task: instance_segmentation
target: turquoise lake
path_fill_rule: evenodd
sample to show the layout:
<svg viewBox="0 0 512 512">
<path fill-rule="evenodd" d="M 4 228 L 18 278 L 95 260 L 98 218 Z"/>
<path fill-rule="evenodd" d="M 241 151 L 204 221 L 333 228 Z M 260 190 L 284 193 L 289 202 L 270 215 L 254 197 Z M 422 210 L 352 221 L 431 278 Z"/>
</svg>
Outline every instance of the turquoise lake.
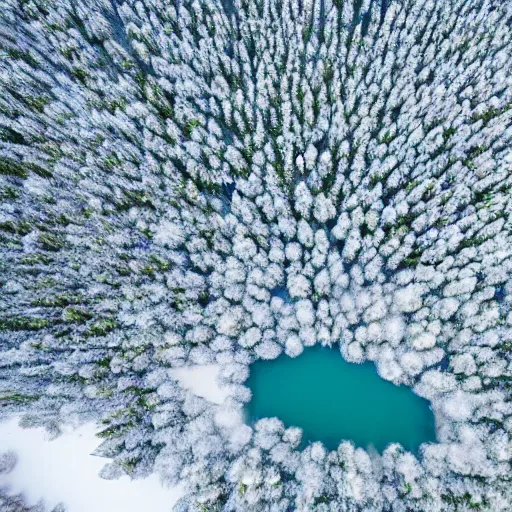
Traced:
<svg viewBox="0 0 512 512">
<path fill-rule="evenodd" d="M 329 449 L 336 449 L 341 440 L 352 440 L 357 447 L 367 448 L 371 446 L 380 453 L 393 441 L 416 454 L 421 443 L 435 441 L 435 422 L 428 401 L 418 396 L 408 387 L 395 385 L 379 376 L 373 363 L 355 364 L 345 361 L 337 348 L 307 348 L 297 359 L 283 356 L 271 361 L 258 361 L 250 366 L 250 376 L 246 383 L 253 393 L 253 397 L 246 407 L 246 415 L 250 424 L 263 417 L 279 417 L 287 427 L 296 426 L 303 429 L 303 445 L 319 440 Z"/>
</svg>

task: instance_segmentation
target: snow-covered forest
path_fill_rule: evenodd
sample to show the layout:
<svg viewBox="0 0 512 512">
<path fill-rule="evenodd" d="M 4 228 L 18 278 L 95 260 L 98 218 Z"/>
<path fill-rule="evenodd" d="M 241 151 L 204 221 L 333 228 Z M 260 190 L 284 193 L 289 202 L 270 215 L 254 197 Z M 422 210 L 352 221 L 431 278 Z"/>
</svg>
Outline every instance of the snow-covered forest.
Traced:
<svg viewBox="0 0 512 512">
<path fill-rule="evenodd" d="M 167 484 L 184 483 L 187 494 L 175 507 L 176 512 L 394 511 L 509 511 L 512 498 L 512 223 L 512 2 L 501 0 L 1 0 L 0 23 L 0 417 L 23 414 L 22 426 L 43 426 L 55 437 L 68 421 L 97 421 L 101 428 L 97 454 L 110 458 L 101 474 L 109 480 L 125 474 L 137 479 L 156 471 Z M 315 344 L 338 346 L 348 362 L 374 361 L 382 378 L 409 386 L 432 403 L 439 442 L 422 445 L 419 458 L 395 443 L 378 456 L 343 440 L 336 451 L 327 451 L 319 442 L 300 449 L 301 431 L 275 419 L 262 419 L 252 427 L 243 423 L 242 409 L 252 396 L 245 384 L 252 361 L 295 355 Z M 220 382 L 230 393 L 223 405 L 212 404 L 181 387 L 170 371 L 181 366 L 221 364 Z M 15 498 L 2 497 L 2 511 L 28 510 Z"/>
</svg>

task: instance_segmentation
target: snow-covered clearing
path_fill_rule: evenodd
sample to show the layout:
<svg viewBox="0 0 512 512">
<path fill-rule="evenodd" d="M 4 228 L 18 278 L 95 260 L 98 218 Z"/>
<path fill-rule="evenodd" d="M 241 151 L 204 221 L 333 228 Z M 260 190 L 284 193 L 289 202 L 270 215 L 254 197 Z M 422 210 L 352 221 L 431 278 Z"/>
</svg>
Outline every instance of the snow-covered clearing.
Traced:
<svg viewBox="0 0 512 512">
<path fill-rule="evenodd" d="M 18 419 L 14 418 L 9 421 L 0 424 L 0 451 L 12 450 L 18 454 L 18 464 L 10 474 L 0 477 L 0 486 L 9 485 L 11 493 L 23 492 L 27 499 L 28 504 L 36 504 L 41 498 L 50 508 L 62 501 L 67 507 L 67 512 L 169 512 L 182 494 L 180 487 L 170 488 L 162 487 L 157 476 L 153 475 L 145 480 L 130 481 L 127 476 L 111 482 L 98 477 L 98 473 L 107 460 L 90 455 L 101 441 L 94 435 L 98 430 L 94 424 L 86 424 L 77 428 L 67 427 L 61 436 L 53 440 L 49 441 L 43 429 L 23 429 L 18 426 Z M 212 365 L 173 370 L 173 374 L 187 389 L 215 403 L 222 403 L 226 393 L 215 384 L 219 367 Z"/>
</svg>

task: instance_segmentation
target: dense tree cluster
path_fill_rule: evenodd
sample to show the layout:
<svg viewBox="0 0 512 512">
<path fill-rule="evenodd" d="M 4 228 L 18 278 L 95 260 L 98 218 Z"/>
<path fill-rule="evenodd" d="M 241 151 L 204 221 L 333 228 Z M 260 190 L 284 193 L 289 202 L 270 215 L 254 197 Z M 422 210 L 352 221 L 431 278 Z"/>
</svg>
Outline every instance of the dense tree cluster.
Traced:
<svg viewBox="0 0 512 512">
<path fill-rule="evenodd" d="M 24 426 L 43 425 L 57 436 L 60 424 L 72 418 L 102 422 L 100 454 L 112 459 L 101 475 L 142 477 L 157 470 L 168 483 L 185 482 L 189 494 L 175 507 L 179 511 L 396 511 L 509 510 L 511 498 L 512 412 L 512 236 L 512 8 L 509 1 L 485 0 L 3 0 L 0 23 L 0 415 L 22 412 Z M 394 443 L 378 456 L 344 441 L 330 453 L 318 442 L 300 450 L 301 431 L 274 418 L 244 425 L 242 410 L 252 394 L 244 384 L 254 360 L 296 355 L 314 344 L 337 345 L 348 362 L 374 361 L 380 376 L 397 384 L 405 383 L 433 403 L 439 442 L 423 445 L 418 458 Z M 181 389 L 171 375 L 172 368 L 205 363 L 220 363 L 222 384 L 231 392 L 225 405 L 219 408 Z"/>
</svg>

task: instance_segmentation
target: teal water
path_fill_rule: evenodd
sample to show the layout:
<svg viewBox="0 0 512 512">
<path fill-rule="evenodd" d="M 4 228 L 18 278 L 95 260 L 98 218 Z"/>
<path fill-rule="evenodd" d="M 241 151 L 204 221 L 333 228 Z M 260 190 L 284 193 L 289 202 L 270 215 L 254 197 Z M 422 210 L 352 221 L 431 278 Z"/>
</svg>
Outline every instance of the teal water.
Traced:
<svg viewBox="0 0 512 512">
<path fill-rule="evenodd" d="M 265 417 L 279 417 L 287 427 L 296 426 L 303 429 L 303 444 L 320 440 L 329 449 L 336 449 L 341 440 L 352 440 L 356 446 L 366 448 L 372 446 L 381 453 L 389 443 L 396 442 L 416 454 L 421 443 L 436 441 L 434 419 L 428 401 L 416 395 L 407 386 L 397 386 L 381 378 L 377 373 L 373 363 L 355 364 L 345 361 L 337 349 L 314 347 L 305 350 L 297 359 L 283 356 L 271 361 L 258 361 L 250 366 L 250 375 L 246 384 L 252 391 L 253 397 L 246 407 L 246 414 L 250 423 Z"/>
</svg>

